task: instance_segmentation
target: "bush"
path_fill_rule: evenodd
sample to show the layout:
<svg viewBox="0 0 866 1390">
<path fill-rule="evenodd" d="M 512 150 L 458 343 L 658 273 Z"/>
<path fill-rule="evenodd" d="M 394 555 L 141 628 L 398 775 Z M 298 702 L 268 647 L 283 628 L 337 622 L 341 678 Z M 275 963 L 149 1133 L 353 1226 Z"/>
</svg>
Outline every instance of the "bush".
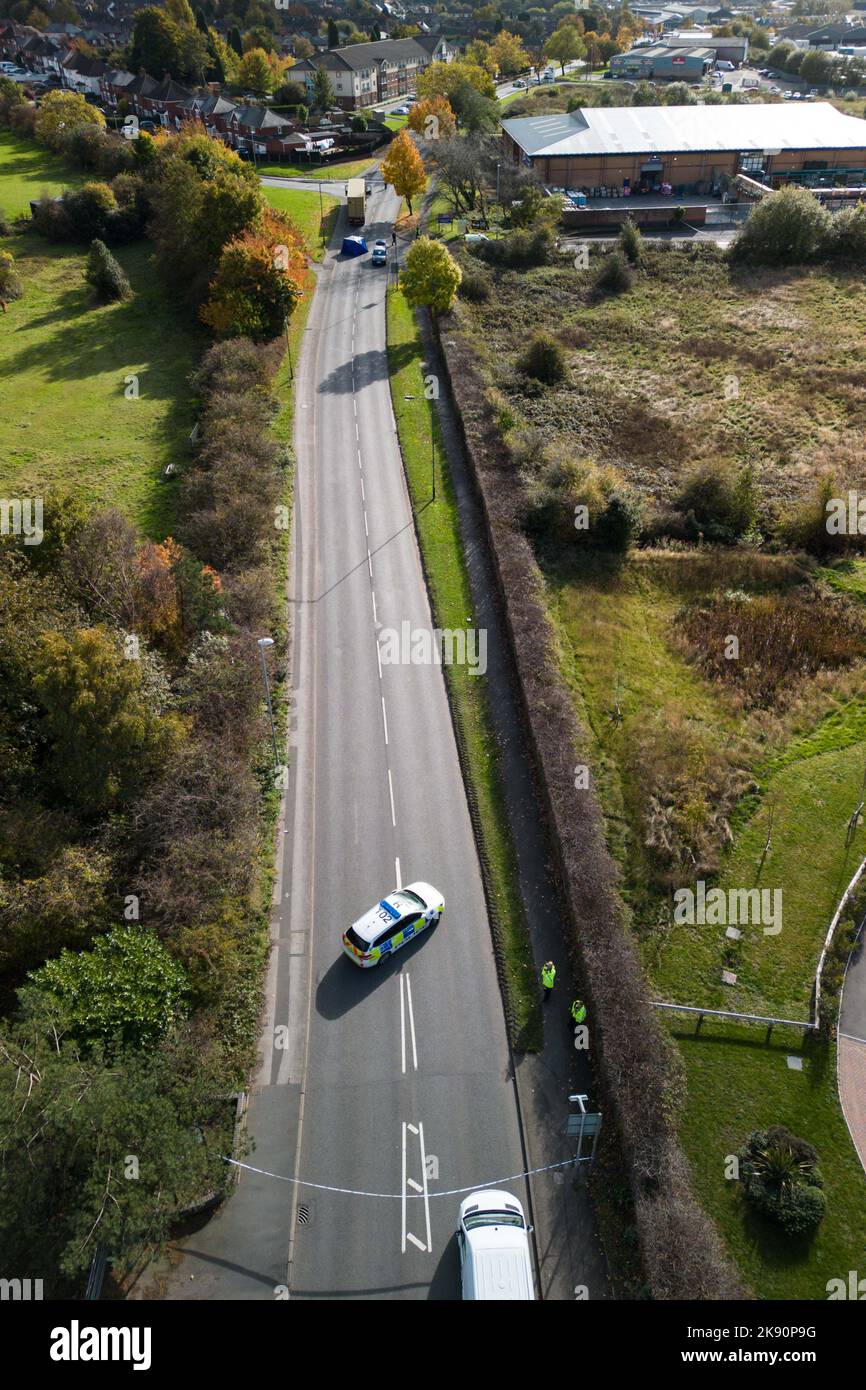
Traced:
<svg viewBox="0 0 866 1390">
<path fill-rule="evenodd" d="M 617 489 L 610 495 L 607 505 L 599 518 L 595 533 L 599 545 L 608 550 L 625 554 L 640 531 L 641 523 L 641 509 L 639 500 L 633 492 L 623 489 Z"/>
<path fill-rule="evenodd" d="M 0 303 L 4 308 L 7 303 L 20 298 L 22 294 L 22 288 L 20 279 L 15 269 L 14 258 L 11 252 L 5 251 L 0 251 Z"/>
<path fill-rule="evenodd" d="M 866 538 L 858 534 L 847 534 L 843 531 L 832 531 L 828 525 L 828 505 L 833 501 L 847 496 L 847 488 L 840 487 L 833 474 L 827 472 L 819 480 L 812 496 L 784 515 L 779 524 L 780 535 L 792 546 L 803 549 L 820 557 L 839 555 L 847 551 L 863 549 Z"/>
<path fill-rule="evenodd" d="M 640 232 L 632 218 L 628 217 L 622 226 L 618 240 L 619 248 L 629 263 L 635 266 L 639 265 L 642 259 L 643 243 Z"/>
<path fill-rule="evenodd" d="M 686 518 L 685 536 L 695 541 L 700 537 L 714 542 L 731 543 L 744 536 L 754 529 L 757 519 L 757 492 L 753 469 L 748 464 L 735 475 L 729 465 L 709 461 L 700 465 L 688 476 L 682 489 L 675 500 L 675 506 Z"/>
<path fill-rule="evenodd" d="M 131 286 L 122 268 L 102 241 L 95 239 L 91 245 L 85 272 L 85 279 L 95 290 L 98 298 L 103 302 L 125 301 L 132 297 Z"/>
<path fill-rule="evenodd" d="M 350 122 L 352 131 L 356 133 L 365 133 L 368 128 L 368 122 L 366 116 L 357 114 L 352 117 Z"/>
<path fill-rule="evenodd" d="M 547 264 L 550 260 L 553 248 L 553 234 L 548 226 L 530 228 L 519 228 L 500 239 L 479 243 L 473 248 L 475 254 L 488 263 L 516 269 L 523 269 Z"/>
<path fill-rule="evenodd" d="M 782 1126 L 776 1126 L 766 1131 L 753 1131 L 739 1153 L 740 1177 L 747 1200 L 766 1217 L 776 1223 L 790 1236 L 800 1236 L 812 1232 L 822 1220 L 826 1209 L 826 1199 L 822 1190 L 823 1182 L 818 1166 L 817 1152 L 810 1143 L 792 1134 Z"/>
<path fill-rule="evenodd" d="M 787 187 L 765 197 L 753 208 L 745 225 L 734 242 L 729 253 L 734 261 L 771 265 L 789 265 L 807 262 L 816 258 L 828 241 L 831 216 L 806 189 Z"/>
<path fill-rule="evenodd" d="M 843 210 L 832 216 L 824 244 L 825 253 L 832 258 L 842 260 L 860 266 L 866 265 L 866 208 L 862 204 L 852 208 Z"/>
<path fill-rule="evenodd" d="M 601 293 L 616 294 L 624 292 L 631 288 L 633 277 L 627 260 L 621 251 L 616 250 L 604 256 L 595 281 L 595 290 Z"/>
<path fill-rule="evenodd" d="M 548 334 L 537 332 L 518 361 L 518 368 L 526 375 L 547 385 L 553 385 L 564 379 L 566 372 L 566 360 L 562 347 Z"/>
<path fill-rule="evenodd" d="M 463 268 L 463 277 L 458 288 L 458 295 L 471 302 L 480 303 L 489 300 L 491 293 L 491 283 L 487 274 L 478 267 L 470 265 Z"/>
</svg>

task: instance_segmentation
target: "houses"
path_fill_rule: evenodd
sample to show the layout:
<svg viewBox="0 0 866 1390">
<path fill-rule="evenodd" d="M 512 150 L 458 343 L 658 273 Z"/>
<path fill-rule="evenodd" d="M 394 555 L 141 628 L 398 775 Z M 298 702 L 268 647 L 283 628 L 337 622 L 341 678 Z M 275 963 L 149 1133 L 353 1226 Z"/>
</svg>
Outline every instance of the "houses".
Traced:
<svg viewBox="0 0 866 1390">
<path fill-rule="evenodd" d="M 441 36 L 419 34 L 417 38 L 360 43 L 324 51 L 294 65 L 290 73 L 293 81 L 303 81 L 310 96 L 317 69 L 325 69 L 334 91 L 336 103 L 344 110 L 355 110 L 393 99 L 413 91 L 419 74 L 435 61 L 450 61 L 454 56 L 454 51 Z"/>
</svg>

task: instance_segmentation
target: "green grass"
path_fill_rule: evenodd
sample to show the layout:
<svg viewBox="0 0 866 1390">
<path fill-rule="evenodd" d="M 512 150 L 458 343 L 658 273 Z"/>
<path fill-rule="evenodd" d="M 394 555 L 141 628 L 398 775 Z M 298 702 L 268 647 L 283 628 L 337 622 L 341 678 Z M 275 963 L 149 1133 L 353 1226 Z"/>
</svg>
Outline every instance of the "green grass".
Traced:
<svg viewBox="0 0 866 1390">
<path fill-rule="evenodd" d="M 835 1047 L 807 1041 L 791 1029 L 775 1029 L 769 1044 L 762 1028 L 705 1021 L 699 1033 L 679 1023 L 671 1027 L 685 1065 L 688 1093 L 680 1133 L 692 1166 L 698 1198 L 716 1221 L 728 1247 L 754 1294 L 761 1299 L 826 1299 L 826 1282 L 862 1265 L 866 1241 L 866 1208 L 863 1172 L 849 1136 L 837 1099 Z M 727 1157 L 737 1152 L 750 1131 L 780 1123 L 816 1145 L 825 1182 L 827 1213 L 811 1243 L 790 1240 L 748 1210 L 738 1184 L 724 1177 Z M 791 1054 L 803 1057 L 803 1071 L 790 1070 L 785 1059 Z"/>
<path fill-rule="evenodd" d="M 30 141 L 0 129 L 0 213 L 8 219 L 29 215 L 29 202 L 45 194 L 58 195 L 64 188 L 81 184 L 86 175 L 72 169 L 59 158 Z"/>
<path fill-rule="evenodd" d="M 0 246 L 13 251 L 24 287 L 23 297 L 9 306 L 0 335 L 0 395 L 8 400 L 14 392 L 15 409 L 0 412 L 0 455 L 3 459 L 4 486 L 36 494 L 53 490 L 74 492 L 93 505 L 116 505 L 147 534 L 161 538 L 173 527 L 176 485 L 160 480 L 165 464 L 187 459 L 187 438 L 193 422 L 186 382 L 206 341 L 204 332 L 168 299 L 150 262 L 151 247 L 144 242 L 115 251 L 130 280 L 135 295 L 129 303 L 97 307 L 82 277 L 86 258 L 81 251 L 49 245 L 33 233 L 0 241 Z M 125 399 L 126 377 L 138 376 L 139 399 Z"/>
<path fill-rule="evenodd" d="M 424 372 L 420 339 L 413 312 L 398 289 L 388 292 L 388 350 L 392 399 L 436 625 L 443 628 L 464 628 L 472 611 L 470 586 L 460 538 L 458 509 L 436 415 L 424 395 Z M 464 735 L 472 779 L 480 811 L 484 841 L 490 867 L 490 884 L 505 935 L 504 948 L 508 990 L 515 1014 L 515 1031 L 523 1049 L 535 1049 L 540 1043 L 540 1016 L 536 981 L 524 919 L 514 906 L 520 903 L 515 859 L 501 788 L 496 748 L 483 681 L 471 675 L 466 667 L 445 666 L 452 706 Z M 431 502 L 431 420 L 433 429 L 438 482 L 436 503 Z"/>
<path fill-rule="evenodd" d="M 304 178 L 320 180 L 338 180 L 360 176 L 370 169 L 376 161 L 376 156 L 367 155 L 364 159 L 333 164 L 325 166 L 303 164 L 277 163 L 257 163 L 256 172 L 261 176 L 291 178 Z"/>
<path fill-rule="evenodd" d="M 408 122 L 408 115 L 389 115 L 384 118 L 384 124 L 394 131 L 400 131 Z"/>
<path fill-rule="evenodd" d="M 340 200 L 330 195 L 312 191 L 270 186 L 264 185 L 261 191 L 272 206 L 290 217 L 302 232 L 310 255 L 316 260 L 320 260 L 333 232 L 339 212 Z"/>
</svg>

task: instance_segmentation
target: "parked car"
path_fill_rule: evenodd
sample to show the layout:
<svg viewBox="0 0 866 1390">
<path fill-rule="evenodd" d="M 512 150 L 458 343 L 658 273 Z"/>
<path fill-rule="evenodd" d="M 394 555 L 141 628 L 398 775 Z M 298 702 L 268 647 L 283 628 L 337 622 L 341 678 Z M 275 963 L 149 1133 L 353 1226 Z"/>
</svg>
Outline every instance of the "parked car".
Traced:
<svg viewBox="0 0 866 1390">
<path fill-rule="evenodd" d="M 384 239 L 378 239 L 374 244 L 371 260 L 372 266 L 384 266 L 387 262 L 387 248 Z"/>
<path fill-rule="evenodd" d="M 774 94 L 778 95 L 781 94 L 781 89 L 776 85 L 772 85 L 769 89 L 770 94 Z"/>
<path fill-rule="evenodd" d="M 404 104 L 394 108 L 392 114 L 409 115 L 409 107 Z"/>
<path fill-rule="evenodd" d="M 514 82 L 515 88 L 525 88 L 527 84 L 525 80 L 521 78 L 517 78 Z"/>
</svg>

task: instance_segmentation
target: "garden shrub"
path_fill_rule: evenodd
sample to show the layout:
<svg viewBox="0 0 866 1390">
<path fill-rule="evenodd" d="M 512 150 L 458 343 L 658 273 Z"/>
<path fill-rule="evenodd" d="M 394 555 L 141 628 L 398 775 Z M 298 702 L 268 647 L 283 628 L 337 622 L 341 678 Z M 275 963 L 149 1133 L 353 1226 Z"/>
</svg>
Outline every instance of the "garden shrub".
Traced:
<svg viewBox="0 0 866 1390">
<path fill-rule="evenodd" d="M 627 260 L 621 251 L 615 250 L 604 256 L 595 280 L 595 288 L 597 292 L 604 294 L 618 294 L 627 291 L 632 285 L 632 273 Z"/>
<path fill-rule="evenodd" d="M 793 1237 L 809 1234 L 819 1225 L 825 1213 L 826 1203 L 817 1152 L 812 1145 L 779 1125 L 764 1131 L 753 1131 L 738 1155 L 741 1181 L 747 1201 L 766 1217 L 780 1226 L 785 1233 Z"/>
</svg>

